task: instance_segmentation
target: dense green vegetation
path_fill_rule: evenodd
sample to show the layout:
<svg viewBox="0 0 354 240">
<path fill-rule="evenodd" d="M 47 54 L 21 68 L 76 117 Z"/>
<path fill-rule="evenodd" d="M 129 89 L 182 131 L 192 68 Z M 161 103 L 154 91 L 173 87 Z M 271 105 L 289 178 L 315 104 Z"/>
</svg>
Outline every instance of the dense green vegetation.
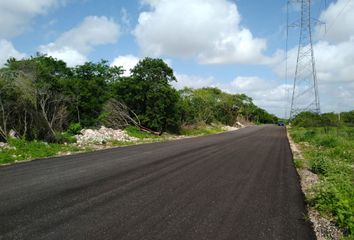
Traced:
<svg viewBox="0 0 354 240">
<path fill-rule="evenodd" d="M 185 89 L 178 91 L 172 87 L 171 82 L 177 81 L 172 69 L 160 59 L 144 58 L 133 68 L 129 77 L 122 77 L 123 71 L 121 67 L 111 67 L 106 60 L 96 63 L 87 62 L 83 65 L 70 68 L 62 61 L 43 55 L 39 55 L 21 60 L 10 59 L 4 67 L 0 69 L 0 140 L 6 141 L 12 128 L 21 139 L 46 141 L 56 143 L 68 142 L 71 135 L 79 132 L 81 128 L 96 127 L 103 124 L 109 127 L 118 128 L 124 128 L 134 125 L 138 127 L 144 127 L 160 133 L 167 131 L 176 133 L 180 133 L 183 125 L 220 123 L 231 125 L 239 118 L 259 123 L 273 123 L 277 121 L 276 117 L 253 104 L 252 99 L 243 94 L 228 94 L 216 88 L 190 89 Z"/>
<path fill-rule="evenodd" d="M 346 126 L 354 126 L 354 109 L 353 111 L 337 113 L 328 113 L 318 114 L 310 112 L 304 112 L 300 113 L 293 119 L 292 119 L 291 123 L 293 126 L 304 127 L 336 127 L 345 125 Z"/>
<path fill-rule="evenodd" d="M 354 237 L 354 176 L 353 172 L 354 160 L 354 111 L 338 114 L 329 113 L 320 115 L 311 113 L 303 113 L 298 115 L 292 123 L 295 127 L 291 127 L 289 131 L 294 141 L 301 144 L 305 158 L 308 162 L 310 170 L 319 175 L 320 179 L 319 183 L 313 188 L 314 194 L 308 198 L 309 203 L 323 214 L 335 220 L 338 225 L 345 230 L 349 237 Z M 301 166 L 304 164 L 296 164 Z"/>
</svg>

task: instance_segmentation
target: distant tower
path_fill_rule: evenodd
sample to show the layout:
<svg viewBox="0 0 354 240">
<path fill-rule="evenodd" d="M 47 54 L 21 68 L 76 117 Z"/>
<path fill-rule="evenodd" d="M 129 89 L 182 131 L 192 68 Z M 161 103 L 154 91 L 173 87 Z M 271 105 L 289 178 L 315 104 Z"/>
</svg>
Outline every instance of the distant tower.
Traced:
<svg viewBox="0 0 354 240">
<path fill-rule="evenodd" d="M 311 17 L 311 0 L 296 0 L 296 2 L 301 3 L 301 19 L 299 23 L 300 27 L 300 33 L 298 49 L 296 68 L 295 72 L 293 90 L 291 103 L 290 120 L 294 117 L 299 113 L 305 111 L 309 111 L 317 113 L 320 113 L 320 105 L 318 91 L 316 71 L 313 47 L 312 40 L 312 26 L 313 20 Z"/>
</svg>

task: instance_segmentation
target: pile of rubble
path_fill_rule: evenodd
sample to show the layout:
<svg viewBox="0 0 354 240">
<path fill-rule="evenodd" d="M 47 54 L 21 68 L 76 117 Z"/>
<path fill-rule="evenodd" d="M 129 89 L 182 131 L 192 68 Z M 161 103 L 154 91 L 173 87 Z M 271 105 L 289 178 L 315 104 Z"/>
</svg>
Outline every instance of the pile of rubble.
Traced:
<svg viewBox="0 0 354 240">
<path fill-rule="evenodd" d="M 118 129 L 116 130 L 102 126 L 101 128 L 97 130 L 89 129 L 84 129 L 80 131 L 81 134 L 75 136 L 77 140 L 77 144 L 79 145 L 94 144 L 104 144 L 111 141 L 119 141 L 124 142 L 133 141 L 137 141 L 138 139 L 134 137 L 131 137 L 123 130 Z"/>
<path fill-rule="evenodd" d="M 0 148 L 7 148 L 8 146 L 8 144 L 3 142 L 0 142 Z"/>
<path fill-rule="evenodd" d="M 235 123 L 234 122 L 234 127 L 239 128 L 244 128 L 245 126 L 245 125 L 238 121 Z"/>
<path fill-rule="evenodd" d="M 246 126 L 241 123 L 237 121 L 233 126 L 225 126 L 224 125 L 223 130 L 228 131 L 232 131 L 237 130 L 241 128 L 243 128 Z"/>
<path fill-rule="evenodd" d="M 1 149 L 8 150 L 16 150 L 16 147 L 14 146 L 10 146 L 8 143 L 0 142 L 0 152 L 1 150 Z"/>
<path fill-rule="evenodd" d="M 228 126 L 224 126 L 221 128 L 225 131 L 232 131 L 240 129 L 237 127 Z"/>
</svg>

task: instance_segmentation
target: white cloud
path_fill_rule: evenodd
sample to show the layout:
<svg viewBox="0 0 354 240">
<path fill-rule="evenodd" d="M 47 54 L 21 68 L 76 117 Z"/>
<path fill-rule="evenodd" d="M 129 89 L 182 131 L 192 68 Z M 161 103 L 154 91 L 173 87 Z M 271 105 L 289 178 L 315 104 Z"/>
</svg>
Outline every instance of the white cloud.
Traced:
<svg viewBox="0 0 354 240">
<path fill-rule="evenodd" d="M 175 75 L 177 80 L 177 82 L 173 82 L 172 85 L 177 89 L 181 89 L 185 87 L 194 88 L 212 87 L 216 85 L 217 85 L 217 83 L 214 77 L 210 76 L 206 77 L 196 76 L 184 74 L 180 74 L 176 73 Z"/>
<path fill-rule="evenodd" d="M 180 57 L 191 57 L 196 59 L 201 63 L 210 63 L 214 64 L 231 63 L 263 63 L 271 60 L 262 54 L 266 47 L 266 40 L 254 37 L 249 29 L 245 28 L 240 25 L 241 17 L 239 14 L 236 4 L 227 0 L 181 0 L 177 1 L 159 0 L 144 0 L 143 3 L 148 4 L 151 10 L 140 13 L 138 23 L 133 32 L 137 40 L 140 47 L 145 55 L 155 56 L 168 55 Z"/>
<path fill-rule="evenodd" d="M 336 44 L 331 44 L 325 41 L 319 41 L 313 45 L 316 64 L 316 70 L 319 82 L 319 84 L 343 83 L 354 82 L 354 75 L 352 74 L 354 71 L 354 37 L 347 41 Z M 297 53 L 297 47 L 291 48 L 288 53 L 288 79 L 292 81 L 295 72 Z M 284 78 L 285 74 L 285 69 L 284 62 L 280 62 L 280 63 L 273 65 L 273 70 L 280 78 Z"/>
<path fill-rule="evenodd" d="M 316 69 L 318 81 L 321 109 L 322 112 L 335 111 L 346 111 L 354 109 L 354 74 L 353 76 L 354 68 L 354 37 L 346 41 L 335 44 L 332 44 L 326 41 L 320 41 L 314 44 L 314 52 L 316 63 Z M 294 76 L 295 72 L 297 52 L 297 46 L 288 51 L 288 83 L 293 83 Z M 280 78 L 284 78 L 285 74 L 285 68 L 283 62 L 273 66 L 274 71 Z"/>
<path fill-rule="evenodd" d="M 223 91 L 234 94 L 239 94 L 243 93 L 251 97 L 256 105 L 265 109 L 270 112 L 278 115 L 279 116 L 283 116 L 285 111 L 286 106 L 289 95 L 290 85 L 282 84 L 270 80 L 266 80 L 256 76 L 240 76 L 236 77 L 233 81 L 226 83 L 219 81 L 212 76 L 206 77 L 186 75 L 187 74 L 175 74 L 178 81 L 177 83 L 173 83 L 173 86 L 178 89 L 182 89 L 184 87 L 198 88 L 207 87 L 217 87 Z"/>
<path fill-rule="evenodd" d="M 78 51 L 70 47 L 64 46 L 60 48 L 54 48 L 50 49 L 50 47 L 47 49 L 43 49 L 43 52 L 55 58 L 62 60 L 67 63 L 68 66 L 72 67 L 77 65 L 81 65 L 88 61 L 87 57 Z"/>
<path fill-rule="evenodd" d="M 317 38 L 323 39 L 328 41 L 332 43 L 337 43 L 348 40 L 354 37 L 354 2 L 346 0 L 337 0 L 339 1 L 332 2 L 325 11 L 322 12 L 319 19 L 326 24 L 326 28 L 318 26 L 316 29 L 316 34 Z"/>
<path fill-rule="evenodd" d="M 250 77 L 239 76 L 234 79 L 230 84 L 234 87 L 234 91 L 238 93 L 243 93 L 253 98 L 255 104 L 279 116 L 283 116 L 288 101 L 289 95 L 289 90 L 291 89 L 291 85 L 284 84 L 280 84 L 277 82 L 269 80 L 266 80 L 256 76 L 248 76 Z"/>
<path fill-rule="evenodd" d="M 18 50 L 17 51 L 11 42 L 4 39 L 0 39 L 0 67 L 4 65 L 9 58 L 13 57 L 19 59 L 23 58 L 26 56 L 24 53 L 20 53 Z"/>
<path fill-rule="evenodd" d="M 64 33 L 55 41 L 46 45 L 43 45 L 39 47 L 40 52 L 47 53 L 47 54 L 67 62 L 69 66 L 74 66 L 78 64 L 81 64 L 86 61 L 86 56 L 95 46 L 113 43 L 117 42 L 120 32 L 120 26 L 111 19 L 104 16 L 100 17 L 94 16 L 89 16 L 84 19 L 82 23 L 76 27 Z"/>
<path fill-rule="evenodd" d="M 139 58 L 132 55 L 126 55 L 124 56 L 119 56 L 113 60 L 111 66 L 122 66 L 125 71 L 124 72 L 123 76 L 130 76 L 130 70 L 135 67 L 138 62 L 139 62 Z"/>
<path fill-rule="evenodd" d="M 321 112 L 336 111 L 334 112 L 353 110 L 354 106 L 354 53 L 354 2 L 346 0 L 338 0 L 330 4 L 327 9 L 320 14 L 320 20 L 326 23 L 326 28 L 327 32 L 324 32 L 325 28 L 321 27 L 317 27 L 315 32 L 316 38 L 320 40 L 314 44 L 314 50 L 318 80 L 321 108 Z M 289 55 L 291 55 L 290 62 L 292 73 L 295 71 L 296 55 L 296 49 L 292 49 Z"/>
<path fill-rule="evenodd" d="M 40 15 L 46 14 L 49 9 L 56 7 L 64 3 L 65 2 L 62 0 L 13 0 L 9 1 L 5 0 L 0 0 L 0 38 L 10 38 L 22 33 L 28 29 L 31 25 L 32 20 L 35 16 Z"/>
</svg>

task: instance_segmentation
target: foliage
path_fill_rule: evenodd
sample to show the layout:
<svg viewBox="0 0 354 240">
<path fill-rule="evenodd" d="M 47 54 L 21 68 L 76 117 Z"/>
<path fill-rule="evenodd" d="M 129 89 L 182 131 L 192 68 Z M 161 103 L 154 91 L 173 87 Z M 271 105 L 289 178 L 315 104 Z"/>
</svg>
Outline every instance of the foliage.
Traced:
<svg viewBox="0 0 354 240">
<path fill-rule="evenodd" d="M 81 124 L 80 123 L 76 123 L 74 122 L 70 124 L 67 130 L 68 133 L 72 135 L 76 135 L 79 134 L 82 128 Z"/>
<path fill-rule="evenodd" d="M 354 109 L 353 111 L 345 112 L 340 114 L 341 118 L 341 119 L 344 123 L 349 124 L 353 126 L 354 126 Z"/>
<path fill-rule="evenodd" d="M 293 138 L 297 142 L 305 142 L 310 143 L 309 147 L 304 147 L 304 152 L 305 156 L 309 161 L 311 170 L 320 175 L 320 183 L 314 188 L 315 193 L 313 197 L 309 199 L 311 205 L 318 209 L 321 213 L 333 216 L 339 226 L 347 230 L 349 235 L 353 237 L 354 231 L 354 177 L 353 173 L 354 155 L 354 127 L 317 127 L 315 128 L 291 128 L 289 130 Z"/>
<path fill-rule="evenodd" d="M 180 114 L 182 125 L 194 124 L 203 122 L 204 123 L 209 124 L 213 122 L 219 122 L 228 125 L 233 125 L 237 121 L 238 117 L 244 118 L 248 121 L 253 121 L 259 123 L 273 123 L 277 122 L 277 117 L 268 113 L 264 110 L 254 105 L 252 99 L 243 94 L 231 94 L 223 92 L 217 88 L 212 88 L 208 87 L 208 88 L 195 89 L 185 88 L 179 91 L 181 98 L 179 104 L 182 113 Z"/>
<path fill-rule="evenodd" d="M 72 69 L 72 77 L 65 79 L 64 88 L 65 93 L 71 97 L 73 103 L 70 107 L 71 117 L 75 122 L 79 122 L 84 127 L 88 127 L 98 125 L 98 118 L 104 104 L 110 97 L 110 84 L 111 84 L 117 81 L 122 73 L 122 68 L 110 67 L 107 61 L 102 61 L 96 64 L 90 62 Z"/>
<path fill-rule="evenodd" d="M 207 125 L 204 123 L 199 123 L 191 125 L 182 127 L 181 132 L 182 135 L 191 136 L 196 136 L 212 134 L 224 132 L 225 131 L 220 124 Z"/>
<path fill-rule="evenodd" d="M 182 126 L 193 125 L 198 123 L 211 124 L 217 122 L 228 125 L 233 125 L 239 118 L 258 123 L 275 123 L 277 118 L 254 104 L 251 98 L 243 94 L 232 94 L 226 93 L 217 88 L 185 89 L 178 91 L 171 86 L 172 82 L 176 80 L 172 69 L 160 59 L 144 58 L 132 70 L 131 76 L 123 77 L 122 67 L 112 67 L 105 61 L 94 63 L 90 62 L 71 68 L 67 67 L 64 62 L 45 55 L 37 55 L 23 60 L 9 59 L 5 67 L 0 69 L 0 141 L 6 141 L 10 130 L 14 130 L 22 139 L 31 140 L 42 140 L 55 143 L 72 141 L 69 136 L 78 134 L 81 128 L 96 127 L 101 124 L 115 128 L 123 128 L 130 125 L 146 127 L 161 133 L 165 131 L 174 132 L 179 132 Z M 349 115 L 342 119 L 351 119 Z"/>
<path fill-rule="evenodd" d="M 345 112 L 337 114 L 333 113 L 327 113 L 319 114 L 311 112 L 302 112 L 295 116 L 296 117 L 290 121 L 293 126 L 302 127 L 335 127 L 337 126 L 354 124 L 354 111 L 350 111 L 352 112 Z"/>
<path fill-rule="evenodd" d="M 127 106 L 135 112 L 140 120 L 141 124 L 156 131 L 162 132 L 168 130 L 173 131 L 178 128 L 177 113 L 177 104 L 179 96 L 176 90 L 171 86 L 171 82 L 176 80 L 172 69 L 160 59 L 146 58 L 142 60 L 131 70 L 133 76 L 129 77 L 121 78 L 120 81 L 113 85 L 114 89 L 113 93 L 117 100 L 124 102 Z"/>
<path fill-rule="evenodd" d="M 303 163 L 302 159 L 294 159 L 293 162 L 294 162 L 294 166 L 297 168 L 303 168 L 304 167 L 304 163 Z"/>
<path fill-rule="evenodd" d="M 125 130 L 129 136 L 138 138 L 138 139 L 155 138 L 159 138 L 159 136 L 146 132 L 141 131 L 136 127 L 132 126 L 128 126 L 130 127 L 125 128 Z"/>
<path fill-rule="evenodd" d="M 64 96 L 60 90 L 60 81 L 67 76 L 69 71 L 64 62 L 56 60 L 50 57 L 40 55 L 32 58 L 17 61 L 14 59 L 10 59 L 5 68 L 0 69 L 1 83 L 2 88 L 0 91 L 1 119 L 1 123 L 3 135 L 7 135 L 9 130 L 13 129 L 22 137 L 30 139 L 40 139 L 53 140 L 55 137 L 55 132 L 64 130 L 64 127 L 67 122 L 67 107 L 68 99 Z"/>
</svg>

